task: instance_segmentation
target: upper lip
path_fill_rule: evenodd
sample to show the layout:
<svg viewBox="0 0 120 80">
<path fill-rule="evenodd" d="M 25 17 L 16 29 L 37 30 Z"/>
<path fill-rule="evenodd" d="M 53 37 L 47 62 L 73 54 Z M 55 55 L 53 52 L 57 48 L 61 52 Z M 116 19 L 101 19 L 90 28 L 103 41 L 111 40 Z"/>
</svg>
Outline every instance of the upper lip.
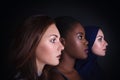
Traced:
<svg viewBox="0 0 120 80">
<path fill-rule="evenodd" d="M 60 54 L 58 55 L 56 56 L 59 57 L 62 55 Z"/>
<path fill-rule="evenodd" d="M 85 51 L 88 51 L 88 48 L 86 48 Z"/>
<path fill-rule="evenodd" d="M 105 49 L 107 48 L 102 48 Z"/>
<path fill-rule="evenodd" d="M 107 48 L 103 49 L 103 50 L 107 50 L 105 49 Z"/>
<path fill-rule="evenodd" d="M 88 48 L 87 46 L 85 50 L 88 50 Z"/>
</svg>

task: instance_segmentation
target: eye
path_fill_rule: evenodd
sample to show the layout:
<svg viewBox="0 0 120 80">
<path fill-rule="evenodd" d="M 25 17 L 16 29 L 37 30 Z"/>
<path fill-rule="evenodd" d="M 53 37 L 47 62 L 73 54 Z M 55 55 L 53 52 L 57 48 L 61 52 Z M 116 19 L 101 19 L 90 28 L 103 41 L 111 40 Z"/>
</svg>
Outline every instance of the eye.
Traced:
<svg viewBox="0 0 120 80">
<path fill-rule="evenodd" d="M 85 37 L 84 36 L 83 33 L 78 33 L 77 36 L 78 39 L 81 40 Z"/>
<path fill-rule="evenodd" d="M 50 40 L 51 43 L 55 43 L 56 42 L 56 38 L 54 38 Z"/>
<path fill-rule="evenodd" d="M 97 39 L 99 40 L 97 41 L 102 41 L 102 37 Z"/>
<path fill-rule="evenodd" d="M 78 38 L 80 40 L 82 40 L 83 36 L 79 35 Z"/>
</svg>

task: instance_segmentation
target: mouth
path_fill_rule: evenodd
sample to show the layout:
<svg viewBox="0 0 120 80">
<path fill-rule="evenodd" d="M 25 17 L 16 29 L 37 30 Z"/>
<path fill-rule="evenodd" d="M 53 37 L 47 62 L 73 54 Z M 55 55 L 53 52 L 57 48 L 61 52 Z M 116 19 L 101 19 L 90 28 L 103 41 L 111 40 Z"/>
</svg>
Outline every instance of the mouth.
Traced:
<svg viewBox="0 0 120 80">
<path fill-rule="evenodd" d="M 105 51 L 106 51 L 106 49 L 102 49 Z"/>
<path fill-rule="evenodd" d="M 88 49 L 83 50 L 86 52 L 84 53 L 88 53 Z"/>
<path fill-rule="evenodd" d="M 60 59 L 61 57 L 61 55 L 58 55 L 57 58 Z"/>
</svg>

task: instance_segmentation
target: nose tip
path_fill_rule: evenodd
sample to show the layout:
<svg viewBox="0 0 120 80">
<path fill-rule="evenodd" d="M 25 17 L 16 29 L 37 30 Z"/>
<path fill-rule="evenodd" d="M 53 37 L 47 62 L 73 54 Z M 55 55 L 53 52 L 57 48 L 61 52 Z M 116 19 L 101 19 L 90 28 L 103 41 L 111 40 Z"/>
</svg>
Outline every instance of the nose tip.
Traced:
<svg viewBox="0 0 120 80">
<path fill-rule="evenodd" d="M 61 43 L 62 47 L 61 49 L 64 50 L 64 47 Z"/>
<path fill-rule="evenodd" d="M 108 42 L 106 41 L 105 40 L 106 46 L 108 46 Z"/>
<path fill-rule="evenodd" d="M 64 50 L 64 47 L 62 43 L 60 42 L 61 51 L 62 50 Z"/>
<path fill-rule="evenodd" d="M 86 44 L 87 46 L 89 42 L 85 39 Z"/>
<path fill-rule="evenodd" d="M 106 46 L 108 46 L 108 43 L 106 43 Z"/>
<path fill-rule="evenodd" d="M 86 42 L 87 46 L 89 42 L 87 40 Z"/>
</svg>

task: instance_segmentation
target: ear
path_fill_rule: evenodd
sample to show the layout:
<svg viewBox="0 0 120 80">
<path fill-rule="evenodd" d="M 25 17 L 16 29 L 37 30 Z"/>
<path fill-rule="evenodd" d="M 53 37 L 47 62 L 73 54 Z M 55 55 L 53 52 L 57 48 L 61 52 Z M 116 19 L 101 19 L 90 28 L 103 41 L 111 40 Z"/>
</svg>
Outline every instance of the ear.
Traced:
<svg viewBox="0 0 120 80">
<path fill-rule="evenodd" d="M 65 45 L 65 39 L 64 38 L 60 38 L 60 40 L 63 45 L 64 47 Z"/>
</svg>

